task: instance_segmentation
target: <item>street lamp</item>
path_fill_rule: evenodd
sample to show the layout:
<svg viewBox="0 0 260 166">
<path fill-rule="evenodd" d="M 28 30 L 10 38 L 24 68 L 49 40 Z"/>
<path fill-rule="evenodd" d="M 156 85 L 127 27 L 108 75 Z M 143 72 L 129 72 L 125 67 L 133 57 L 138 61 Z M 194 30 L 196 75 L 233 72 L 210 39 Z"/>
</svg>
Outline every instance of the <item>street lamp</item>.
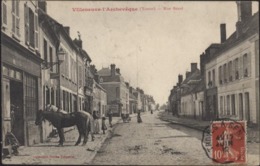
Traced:
<svg viewBox="0 0 260 166">
<path fill-rule="evenodd" d="M 41 69 L 45 70 L 50 68 L 55 65 L 58 65 L 56 73 L 50 73 L 50 79 L 57 79 L 58 83 L 58 95 L 57 93 L 58 97 L 57 105 L 60 109 L 61 100 L 60 102 L 61 98 L 61 91 L 60 74 L 60 65 L 65 59 L 65 55 L 67 54 L 61 47 L 57 53 L 58 57 L 57 55 L 57 61 L 55 62 L 43 62 L 44 67 Z"/>
</svg>

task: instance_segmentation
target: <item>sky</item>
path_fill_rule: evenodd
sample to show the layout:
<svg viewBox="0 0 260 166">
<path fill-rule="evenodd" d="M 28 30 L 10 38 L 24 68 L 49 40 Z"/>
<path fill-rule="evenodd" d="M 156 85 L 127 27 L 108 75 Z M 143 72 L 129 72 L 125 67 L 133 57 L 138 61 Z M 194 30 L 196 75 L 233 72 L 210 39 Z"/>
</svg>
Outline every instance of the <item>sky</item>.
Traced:
<svg viewBox="0 0 260 166">
<path fill-rule="evenodd" d="M 198 63 L 198 69 L 200 66 L 200 56 L 211 43 L 220 43 L 220 24 L 225 22 L 226 26 L 227 39 L 235 30 L 235 24 L 237 20 L 237 7 L 235 1 L 223 2 L 214 1 L 212 2 L 204 2 L 188 1 L 184 2 L 170 1 L 108 1 L 47 1 L 47 13 L 64 26 L 70 26 L 70 38 L 74 39 L 78 37 L 77 32 L 80 32 L 83 43 L 83 47 L 87 52 L 92 60 L 91 64 L 94 64 L 98 70 L 104 67 L 109 67 L 113 62 L 120 70 L 121 74 L 128 83 L 135 88 L 140 87 L 147 94 L 152 95 L 157 103 L 161 104 L 166 103 L 171 90 L 178 80 L 178 74 L 185 75 L 186 71 L 190 71 L 190 63 Z M 253 4 L 253 15 L 258 9 L 258 3 L 256 0 Z M 125 10 L 115 11 L 117 7 Z M 100 11 L 93 11 L 98 9 Z"/>
</svg>

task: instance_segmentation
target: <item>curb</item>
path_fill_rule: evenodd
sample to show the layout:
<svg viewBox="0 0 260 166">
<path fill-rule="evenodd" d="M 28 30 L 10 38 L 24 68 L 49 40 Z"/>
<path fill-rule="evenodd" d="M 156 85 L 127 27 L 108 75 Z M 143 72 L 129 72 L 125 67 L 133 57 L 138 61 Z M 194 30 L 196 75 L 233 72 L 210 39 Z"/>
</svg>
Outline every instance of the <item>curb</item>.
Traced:
<svg viewBox="0 0 260 166">
<path fill-rule="evenodd" d="M 205 130 L 197 127 L 194 127 L 186 124 L 174 121 L 162 119 L 164 121 L 170 122 L 170 123 L 179 125 L 187 127 L 193 129 L 200 131 L 202 131 L 202 132 Z M 206 128 L 206 127 L 205 126 L 205 128 Z"/>
</svg>

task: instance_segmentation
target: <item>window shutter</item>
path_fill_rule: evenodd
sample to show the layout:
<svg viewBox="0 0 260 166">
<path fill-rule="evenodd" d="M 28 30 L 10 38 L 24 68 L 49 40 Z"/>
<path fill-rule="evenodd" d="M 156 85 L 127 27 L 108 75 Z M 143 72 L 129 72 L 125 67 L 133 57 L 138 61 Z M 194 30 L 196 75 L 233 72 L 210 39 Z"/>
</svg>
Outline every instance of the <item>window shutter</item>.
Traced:
<svg viewBox="0 0 260 166">
<path fill-rule="evenodd" d="M 2 8 L 3 14 L 2 12 L 3 16 L 2 19 L 2 23 L 5 25 L 7 25 L 7 9 L 6 5 L 4 1 L 2 1 Z"/>
<path fill-rule="evenodd" d="M 15 14 L 16 13 L 12 12 L 12 32 L 15 33 Z"/>
<path fill-rule="evenodd" d="M 25 29 L 25 44 L 29 45 L 29 9 L 27 5 L 25 3 L 24 8 L 24 15 Z"/>
<path fill-rule="evenodd" d="M 20 36 L 20 18 L 18 17 L 16 17 L 16 33 L 19 38 Z"/>
<path fill-rule="evenodd" d="M 38 49 L 39 47 L 39 42 L 38 39 L 39 41 L 38 32 L 38 15 L 36 12 L 35 17 L 35 49 Z"/>
<path fill-rule="evenodd" d="M 248 57 L 247 63 L 248 61 L 247 68 L 248 72 L 248 76 L 251 76 L 251 51 L 250 53 L 249 51 L 248 55 L 247 59 Z"/>
<path fill-rule="evenodd" d="M 238 64 L 239 72 L 239 77 L 240 79 L 243 78 L 244 73 L 243 75 L 244 71 L 243 73 L 243 56 L 242 56 L 240 57 L 239 58 L 239 66 Z"/>
</svg>

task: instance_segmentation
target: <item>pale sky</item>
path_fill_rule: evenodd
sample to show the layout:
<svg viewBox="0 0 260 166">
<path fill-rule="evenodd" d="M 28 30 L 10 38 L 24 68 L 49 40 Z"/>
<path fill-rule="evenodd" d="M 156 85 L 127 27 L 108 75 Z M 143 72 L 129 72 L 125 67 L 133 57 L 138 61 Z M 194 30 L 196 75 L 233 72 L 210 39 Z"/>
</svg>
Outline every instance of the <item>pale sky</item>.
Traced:
<svg viewBox="0 0 260 166">
<path fill-rule="evenodd" d="M 93 63 L 99 71 L 103 67 L 110 67 L 110 63 L 115 63 L 120 70 L 122 75 L 134 88 L 139 87 L 143 89 L 145 93 L 153 96 L 157 103 L 162 104 L 166 102 L 172 88 L 178 80 L 178 74 L 185 75 L 185 71 L 190 71 L 190 63 L 195 62 L 200 68 L 199 55 L 212 43 L 220 43 L 220 23 L 226 23 L 227 39 L 235 30 L 235 24 L 237 20 L 237 7 L 235 1 L 231 2 L 190 2 L 163 1 L 159 2 L 147 1 L 143 2 L 135 1 L 132 2 L 114 1 L 107 2 L 103 1 L 47 1 L 47 13 L 64 26 L 70 26 L 70 35 L 73 40 L 77 37 L 77 31 L 81 32 L 81 37 L 83 41 L 83 47 L 91 57 Z M 137 11 L 107 11 L 107 8 L 137 8 Z M 85 8 L 89 9 L 98 8 L 105 9 L 105 11 L 73 11 L 73 8 Z M 253 2 L 253 15 L 258 9 L 258 1 Z M 141 10 L 141 8 L 150 8 L 156 10 Z M 164 7 L 170 8 L 172 10 L 164 10 Z M 180 11 L 175 9 L 180 7 Z"/>
</svg>

